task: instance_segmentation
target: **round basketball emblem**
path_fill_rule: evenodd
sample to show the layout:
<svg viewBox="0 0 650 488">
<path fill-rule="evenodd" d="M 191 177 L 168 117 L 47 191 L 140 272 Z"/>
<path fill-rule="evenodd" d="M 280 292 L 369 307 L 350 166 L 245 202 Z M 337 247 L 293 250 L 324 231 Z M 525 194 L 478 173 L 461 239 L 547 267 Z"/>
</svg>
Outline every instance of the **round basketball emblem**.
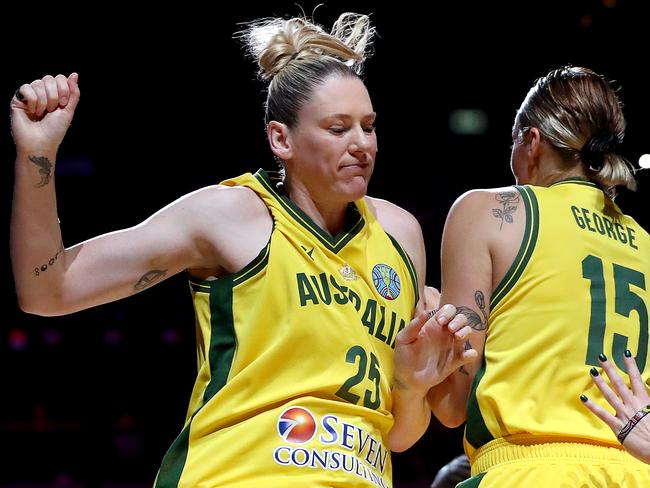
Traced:
<svg viewBox="0 0 650 488">
<path fill-rule="evenodd" d="M 397 298 L 401 289 L 400 279 L 394 269 L 385 264 L 378 264 L 373 267 L 372 274 L 373 284 L 382 297 L 389 300 L 393 300 Z"/>
<path fill-rule="evenodd" d="M 301 407 L 291 407 L 283 411 L 279 417 L 277 426 L 279 435 L 286 441 L 301 444 L 308 442 L 312 439 L 316 432 L 316 422 L 310 411 Z"/>
</svg>

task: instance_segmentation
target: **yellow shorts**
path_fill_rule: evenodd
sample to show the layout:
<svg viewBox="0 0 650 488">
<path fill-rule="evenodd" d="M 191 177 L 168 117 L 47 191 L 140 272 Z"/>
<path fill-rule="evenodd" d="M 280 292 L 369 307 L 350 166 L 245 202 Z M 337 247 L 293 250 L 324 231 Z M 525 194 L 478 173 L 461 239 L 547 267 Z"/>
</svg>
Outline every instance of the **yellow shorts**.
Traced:
<svg viewBox="0 0 650 488">
<path fill-rule="evenodd" d="M 530 436 L 513 436 L 513 438 L 495 440 L 481 447 L 474 455 L 472 461 L 472 473 L 473 477 L 457 485 L 457 488 L 506 488 L 510 487 L 523 488 L 549 487 L 558 488 L 650 488 L 650 466 L 637 460 L 620 448 L 570 442 L 547 442 L 539 444 L 531 444 L 532 440 Z M 541 440 L 535 437 L 536 443 Z"/>
</svg>

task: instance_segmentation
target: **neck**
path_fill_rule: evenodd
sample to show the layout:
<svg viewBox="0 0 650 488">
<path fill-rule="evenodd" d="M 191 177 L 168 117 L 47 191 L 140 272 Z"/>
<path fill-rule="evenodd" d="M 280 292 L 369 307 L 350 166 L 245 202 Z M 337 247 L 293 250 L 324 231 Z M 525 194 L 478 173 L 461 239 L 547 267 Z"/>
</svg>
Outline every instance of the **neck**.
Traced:
<svg viewBox="0 0 650 488">
<path fill-rule="evenodd" d="M 345 225 L 347 203 L 323 199 L 310 193 L 308 189 L 303 185 L 291 182 L 285 180 L 285 189 L 290 199 L 321 228 L 333 236 L 342 231 Z"/>
</svg>

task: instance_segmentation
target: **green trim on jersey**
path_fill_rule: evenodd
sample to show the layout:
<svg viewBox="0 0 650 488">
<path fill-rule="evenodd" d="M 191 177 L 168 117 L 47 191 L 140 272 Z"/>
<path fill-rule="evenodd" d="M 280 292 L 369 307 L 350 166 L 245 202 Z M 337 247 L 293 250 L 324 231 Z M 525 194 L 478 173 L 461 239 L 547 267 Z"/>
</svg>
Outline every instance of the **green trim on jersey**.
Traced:
<svg viewBox="0 0 650 488">
<path fill-rule="evenodd" d="M 189 436 L 193 418 L 218 391 L 226 384 L 237 345 L 232 309 L 233 288 L 259 273 L 268 264 L 270 245 L 270 241 L 254 260 L 237 273 L 223 276 L 216 280 L 190 281 L 191 288 L 196 291 L 210 294 L 210 307 L 214 312 L 211 316 L 211 330 L 209 359 L 211 367 L 211 379 L 203 395 L 203 404 L 192 416 L 190 420 L 168 450 L 161 464 L 160 470 L 155 483 L 155 488 L 177 487 L 183 471 L 188 452 Z"/>
<path fill-rule="evenodd" d="M 289 198 L 278 193 L 273 184 L 268 174 L 264 171 L 260 169 L 253 175 L 262 185 L 289 214 L 332 252 L 337 253 L 364 227 L 365 221 L 361 215 L 355 204 L 351 203 L 348 208 L 348 215 L 354 213 L 358 220 L 353 224 L 349 230 L 341 232 L 335 236 L 332 236 L 323 230 Z"/>
<path fill-rule="evenodd" d="M 214 281 L 210 295 L 210 308 L 213 312 L 211 316 L 211 330 L 209 360 L 211 372 L 211 378 L 203 396 L 203 404 L 207 403 L 226 383 L 229 374 L 237 344 L 237 340 L 234 328 L 233 309 L 233 291 L 235 276 L 231 275 Z"/>
<path fill-rule="evenodd" d="M 191 420 L 183 429 L 171 445 L 164 457 L 154 483 L 154 488 L 177 488 L 179 483 L 185 464 L 187 458 Z M 197 414 L 198 410 L 192 417 Z"/>
<path fill-rule="evenodd" d="M 549 186 L 551 187 L 556 186 L 564 184 L 577 184 L 581 185 L 595 187 L 599 187 L 596 183 L 588 179 L 579 177 L 573 177 L 561 180 L 560 180 Z"/>
<path fill-rule="evenodd" d="M 252 261 L 241 270 L 238 273 L 223 275 L 216 280 L 207 280 L 195 281 L 193 277 L 188 273 L 190 286 L 192 290 L 205 293 L 210 293 L 214 282 L 227 277 L 231 277 L 234 284 L 233 286 L 236 286 L 256 275 L 266 267 L 269 259 L 270 245 L 270 240 L 269 242 Z"/>
<path fill-rule="evenodd" d="M 472 477 L 456 485 L 457 488 L 474 488 L 479 487 L 482 480 L 486 473 L 482 473 L 480 474 Z"/>
<path fill-rule="evenodd" d="M 408 255 L 394 237 L 386 232 L 386 234 L 390 239 L 401 257 L 404 261 L 409 272 L 410 277 L 412 281 L 415 292 L 415 301 L 414 308 L 419 300 L 419 289 L 417 275 L 413 263 Z"/>
<path fill-rule="evenodd" d="M 526 217 L 526 224 L 522 241 L 517 255 L 505 276 L 501 281 L 492 294 L 490 305 L 491 311 L 499 302 L 513 287 L 523 272 L 531 257 L 536 244 L 539 228 L 539 211 L 537 201 L 533 191 L 528 186 L 515 186 L 522 196 L 524 204 Z"/>
<path fill-rule="evenodd" d="M 486 424 L 479 407 L 476 392 L 480 382 L 486 371 L 486 361 L 484 355 L 480 368 L 477 372 L 473 380 L 467 405 L 467 416 L 465 434 L 466 439 L 473 447 L 477 448 L 493 440 L 494 437 L 489 430 Z"/>
</svg>

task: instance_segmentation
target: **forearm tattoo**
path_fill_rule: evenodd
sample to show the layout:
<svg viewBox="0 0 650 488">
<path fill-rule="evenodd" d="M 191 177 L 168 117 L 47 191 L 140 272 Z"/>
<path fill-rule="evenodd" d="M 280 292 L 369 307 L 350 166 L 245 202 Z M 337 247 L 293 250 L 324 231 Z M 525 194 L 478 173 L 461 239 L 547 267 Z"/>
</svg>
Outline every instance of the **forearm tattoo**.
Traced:
<svg viewBox="0 0 650 488">
<path fill-rule="evenodd" d="M 481 331 L 486 329 L 488 316 L 485 310 L 485 300 L 483 292 L 479 290 L 476 290 L 474 296 L 476 305 L 477 305 L 481 313 L 482 317 L 471 308 L 464 306 L 457 306 L 456 308 L 457 314 L 462 314 L 466 316 L 468 321 L 468 325 L 474 329 L 474 330 Z"/>
<path fill-rule="evenodd" d="M 464 350 L 466 351 L 472 349 L 472 346 L 469 340 L 467 340 L 464 345 Z M 471 374 L 465 369 L 464 365 L 459 368 L 459 372 L 465 375 L 469 376 Z"/>
<path fill-rule="evenodd" d="M 42 180 L 34 186 L 38 188 L 46 186 L 50 182 L 52 166 L 53 166 L 51 162 L 47 157 L 37 156 L 29 156 L 28 159 L 39 168 L 39 174 Z"/>
<path fill-rule="evenodd" d="M 148 287 L 161 279 L 166 276 L 168 270 L 166 269 L 164 270 L 151 270 L 146 273 L 138 280 L 134 286 L 134 290 L 140 291 Z"/>
<path fill-rule="evenodd" d="M 59 254 L 64 250 L 63 242 L 60 243 L 59 249 L 54 256 L 50 258 L 47 262 L 38 266 L 34 267 L 34 276 L 40 276 L 40 274 L 45 272 L 57 262 Z"/>
<path fill-rule="evenodd" d="M 507 191 L 505 192 L 500 192 L 495 195 L 496 200 L 502 204 L 502 208 L 493 208 L 492 211 L 493 216 L 501 220 L 500 229 L 501 230 L 504 222 L 513 223 L 513 215 L 517 210 L 520 199 L 519 193 L 516 191 Z"/>
</svg>

